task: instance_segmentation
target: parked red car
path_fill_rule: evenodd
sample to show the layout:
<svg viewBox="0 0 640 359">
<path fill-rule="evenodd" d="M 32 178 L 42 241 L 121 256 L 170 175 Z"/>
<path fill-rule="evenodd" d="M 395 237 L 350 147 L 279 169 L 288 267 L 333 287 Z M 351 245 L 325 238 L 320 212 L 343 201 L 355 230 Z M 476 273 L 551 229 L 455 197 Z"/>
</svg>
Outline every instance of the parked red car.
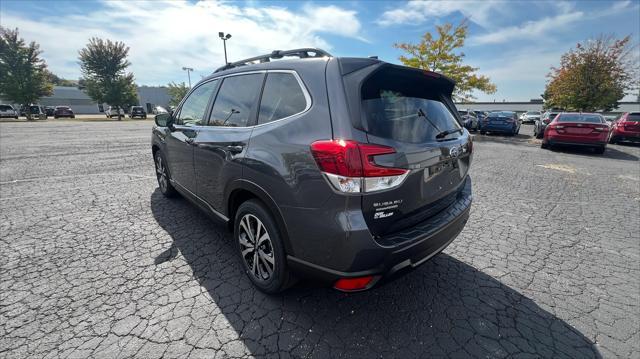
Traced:
<svg viewBox="0 0 640 359">
<path fill-rule="evenodd" d="M 602 115 L 593 113 L 561 113 L 546 127 L 541 147 L 544 148 L 550 148 L 556 145 L 567 145 L 586 146 L 594 148 L 597 153 L 601 154 L 605 152 L 609 134 L 609 127 Z"/>
<path fill-rule="evenodd" d="M 56 107 L 53 114 L 55 119 L 62 117 L 66 117 L 75 118 L 74 112 L 73 111 L 70 107 L 66 106 L 56 106 Z"/>
<path fill-rule="evenodd" d="M 609 143 L 616 143 L 625 141 L 636 142 L 640 142 L 640 112 L 628 112 L 623 114 L 620 118 L 613 123 L 609 138 Z"/>
</svg>

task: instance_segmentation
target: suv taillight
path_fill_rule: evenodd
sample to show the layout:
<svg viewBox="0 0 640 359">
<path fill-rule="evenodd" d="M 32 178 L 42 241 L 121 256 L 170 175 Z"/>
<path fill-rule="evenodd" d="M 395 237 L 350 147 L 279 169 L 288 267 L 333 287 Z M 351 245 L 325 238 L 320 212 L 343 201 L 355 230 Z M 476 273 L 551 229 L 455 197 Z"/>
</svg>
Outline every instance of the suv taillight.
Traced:
<svg viewBox="0 0 640 359">
<path fill-rule="evenodd" d="M 341 192 L 350 193 L 367 193 L 385 190 L 401 185 L 409 172 L 405 169 L 379 166 L 372 161 L 375 156 L 395 153 L 394 148 L 373 144 L 366 144 L 350 140 L 322 140 L 311 143 L 311 151 L 320 169 L 335 189 Z"/>
</svg>

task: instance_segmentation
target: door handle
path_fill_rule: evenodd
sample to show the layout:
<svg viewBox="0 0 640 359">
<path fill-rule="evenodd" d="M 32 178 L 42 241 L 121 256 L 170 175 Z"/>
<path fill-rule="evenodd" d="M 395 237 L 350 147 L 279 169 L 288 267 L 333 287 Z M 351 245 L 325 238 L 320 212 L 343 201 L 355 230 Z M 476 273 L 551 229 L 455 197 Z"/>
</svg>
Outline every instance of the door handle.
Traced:
<svg viewBox="0 0 640 359">
<path fill-rule="evenodd" d="M 229 152 L 234 153 L 239 153 L 243 151 L 244 146 L 238 145 L 228 145 L 230 146 L 226 146 L 226 148 Z"/>
</svg>

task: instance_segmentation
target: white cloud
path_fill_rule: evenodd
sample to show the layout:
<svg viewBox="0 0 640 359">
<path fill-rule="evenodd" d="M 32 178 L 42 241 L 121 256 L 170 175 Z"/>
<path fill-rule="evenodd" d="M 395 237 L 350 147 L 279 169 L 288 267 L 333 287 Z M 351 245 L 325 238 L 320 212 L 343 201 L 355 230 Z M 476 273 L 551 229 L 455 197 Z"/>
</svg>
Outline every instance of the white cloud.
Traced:
<svg viewBox="0 0 640 359">
<path fill-rule="evenodd" d="M 539 38 L 545 33 L 552 31 L 566 28 L 573 23 L 582 19 L 584 14 L 579 11 L 578 11 L 551 17 L 547 17 L 534 21 L 525 22 L 523 25 L 506 27 L 496 31 L 476 36 L 470 38 L 470 44 L 477 45 L 503 43 L 512 40 L 526 38 Z"/>
<path fill-rule="evenodd" d="M 202 75 L 208 74 L 224 63 L 222 43 L 218 36 L 219 30 L 233 35 L 226 45 L 230 61 L 280 49 L 303 47 L 319 47 L 329 51 L 332 45 L 322 36 L 329 34 L 366 41 L 361 35 L 361 25 L 355 12 L 335 6 L 323 6 L 307 5 L 295 13 L 288 9 L 274 6 L 262 7 L 243 7 L 235 4 L 214 2 L 125 2 L 105 1 L 98 9 L 83 15 L 69 15 L 59 14 L 44 21 L 32 20 L 19 14 L 3 12 L 3 27 L 19 27 L 21 36 L 29 41 L 33 40 L 39 43 L 51 71 L 65 78 L 77 78 L 80 74 L 77 62 L 78 51 L 94 36 L 122 41 L 130 46 L 129 59 L 132 63 L 131 70 L 140 84 L 164 84 L 171 80 L 180 81 L 186 76 L 180 70 L 182 66 L 189 66 Z"/>
<path fill-rule="evenodd" d="M 553 4 L 559 13 L 555 15 L 541 18 L 533 21 L 528 21 L 516 26 L 505 27 L 494 31 L 472 37 L 469 40 L 470 45 L 480 45 L 505 43 L 514 40 L 535 39 L 543 43 L 548 41 L 547 35 L 554 32 L 563 31 L 572 27 L 573 24 L 619 14 L 626 11 L 638 11 L 638 6 L 634 6 L 630 1 L 620 1 L 612 4 L 610 7 L 587 13 L 575 10 L 573 3 L 563 2 L 557 2 Z"/>
<path fill-rule="evenodd" d="M 506 11 L 505 3 L 489 0 L 480 2 L 460 1 L 430 1 L 412 0 L 401 6 L 395 9 L 384 12 L 376 22 L 382 26 L 388 26 L 402 24 L 421 24 L 434 17 L 438 18 L 446 16 L 455 12 L 459 12 L 476 24 L 485 27 L 491 27 L 491 17 Z"/>
</svg>

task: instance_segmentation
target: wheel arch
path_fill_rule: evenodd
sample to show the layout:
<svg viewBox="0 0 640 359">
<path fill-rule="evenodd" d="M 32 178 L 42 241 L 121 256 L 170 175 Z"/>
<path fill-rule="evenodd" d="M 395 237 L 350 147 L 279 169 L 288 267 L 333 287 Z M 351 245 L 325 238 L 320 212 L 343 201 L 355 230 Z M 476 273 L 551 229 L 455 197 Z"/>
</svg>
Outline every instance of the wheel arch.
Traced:
<svg viewBox="0 0 640 359">
<path fill-rule="evenodd" d="M 242 203 L 251 199 L 256 199 L 260 201 L 272 215 L 278 227 L 279 232 L 284 242 L 285 250 L 287 254 L 293 254 L 290 243 L 286 225 L 281 212 L 274 199 L 260 186 L 252 182 L 245 180 L 236 180 L 229 185 L 225 191 L 226 215 L 229 219 L 227 223 L 231 231 L 233 231 L 235 216 L 237 210 Z"/>
</svg>

